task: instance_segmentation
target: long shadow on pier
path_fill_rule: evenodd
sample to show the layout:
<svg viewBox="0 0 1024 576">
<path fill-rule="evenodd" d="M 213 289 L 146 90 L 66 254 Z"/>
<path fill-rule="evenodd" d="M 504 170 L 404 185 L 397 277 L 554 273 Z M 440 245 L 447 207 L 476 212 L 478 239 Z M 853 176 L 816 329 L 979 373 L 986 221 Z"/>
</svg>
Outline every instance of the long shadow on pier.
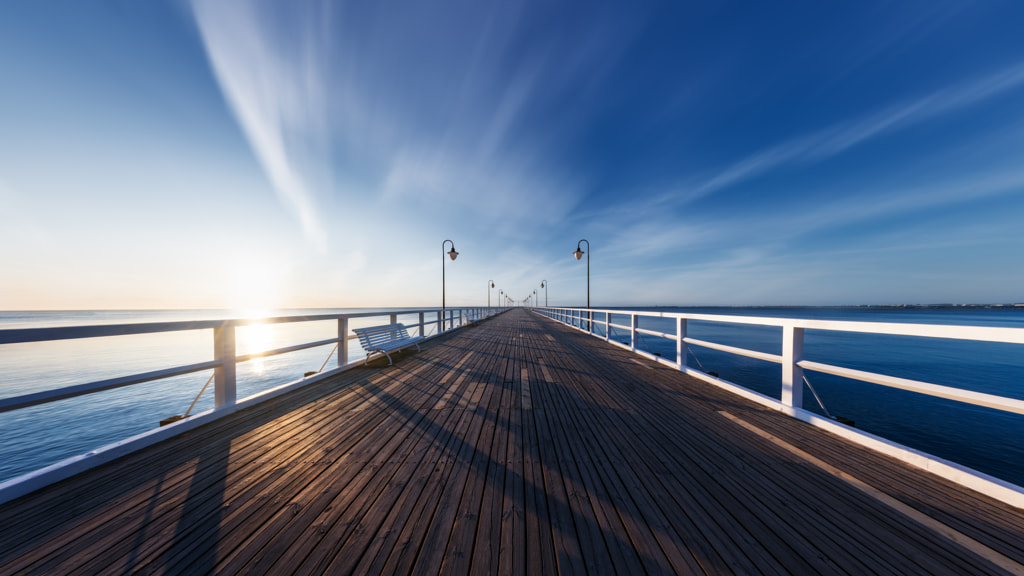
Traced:
<svg viewBox="0 0 1024 576">
<path fill-rule="evenodd" d="M 160 452 L 133 456 L 59 489 L 56 501 L 37 496 L 0 507 L 0 572 L 159 571 L 169 573 L 674 573 L 990 573 L 991 566 L 860 495 L 844 490 L 841 482 L 749 434 L 717 413 L 724 409 L 778 433 L 826 458 L 872 466 L 871 455 L 819 435 L 809 440 L 806 429 L 669 370 L 633 361 L 634 356 L 521 311 L 432 341 L 419 353 L 385 368 L 356 369 L 168 442 Z M 969 527 L 975 538 L 996 533 L 1012 554 L 1024 555 L 1018 514 L 999 526 L 983 517 Z M 30 518 L 33 507 L 54 511 L 58 519 L 33 519 L 29 536 L 10 528 L 8 521 Z M 135 484 L 114 485 L 115 479 L 136 473 Z M 878 477 L 898 475 L 886 469 Z"/>
</svg>

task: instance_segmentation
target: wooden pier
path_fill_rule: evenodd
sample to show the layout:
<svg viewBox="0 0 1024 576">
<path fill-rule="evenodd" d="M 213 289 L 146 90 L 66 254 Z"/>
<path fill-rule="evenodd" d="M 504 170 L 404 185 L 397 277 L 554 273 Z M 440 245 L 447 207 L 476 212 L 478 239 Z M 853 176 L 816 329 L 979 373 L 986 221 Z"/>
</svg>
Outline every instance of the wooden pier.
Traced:
<svg viewBox="0 0 1024 576">
<path fill-rule="evenodd" d="M 420 353 L 405 354 L 390 368 L 383 362 L 357 368 L 238 413 L 0 506 L 0 574 L 188 573 L 249 574 L 556 574 L 1024 574 L 1024 513 L 762 407 L 520 308 L 429 342 Z"/>
</svg>

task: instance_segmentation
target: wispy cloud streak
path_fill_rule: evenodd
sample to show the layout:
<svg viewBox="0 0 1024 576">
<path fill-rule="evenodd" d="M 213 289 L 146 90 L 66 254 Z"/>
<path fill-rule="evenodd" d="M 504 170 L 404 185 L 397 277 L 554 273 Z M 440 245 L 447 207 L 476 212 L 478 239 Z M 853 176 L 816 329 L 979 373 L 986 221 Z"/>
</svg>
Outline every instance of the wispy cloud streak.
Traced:
<svg viewBox="0 0 1024 576">
<path fill-rule="evenodd" d="M 275 10 L 272 6 L 244 0 L 193 0 L 192 7 L 209 59 L 222 90 L 256 155 L 280 199 L 299 221 L 306 238 L 322 251 L 326 248 L 326 234 L 319 215 L 318 199 L 330 183 L 327 123 L 327 72 L 328 38 L 327 19 L 323 18 L 327 5 L 319 2 L 291 3 Z"/>
<path fill-rule="evenodd" d="M 1024 63 L 979 80 L 939 91 L 916 101 L 847 123 L 834 126 L 817 133 L 791 140 L 752 155 L 730 166 L 694 189 L 685 199 L 694 200 L 789 164 L 822 160 L 839 154 L 865 141 L 888 132 L 894 131 L 934 117 L 976 104 L 1018 87 L 1024 83 Z"/>
</svg>

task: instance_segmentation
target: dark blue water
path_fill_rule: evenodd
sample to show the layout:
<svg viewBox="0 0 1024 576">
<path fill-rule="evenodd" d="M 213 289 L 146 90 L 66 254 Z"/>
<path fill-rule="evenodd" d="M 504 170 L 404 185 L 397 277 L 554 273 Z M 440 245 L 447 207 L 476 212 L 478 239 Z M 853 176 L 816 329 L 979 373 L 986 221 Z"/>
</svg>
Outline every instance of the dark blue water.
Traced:
<svg viewBox="0 0 1024 576">
<path fill-rule="evenodd" d="M 831 415 L 853 419 L 857 428 L 1024 486 L 1024 416 L 818 373 L 804 371 Z M 806 330 L 804 356 L 807 360 L 1024 400 L 1024 349 L 1023 345 L 959 341 L 943 339 Z M 853 308 L 632 308 L 636 310 L 706 314 L 874 322 L 991 326 L 1024 328 L 1024 308 L 879 308 L 857 307 Z M 718 373 L 720 377 L 778 400 L 781 390 L 781 369 L 780 365 L 690 345 L 689 365 Z M 781 328 L 712 323 L 690 320 L 687 326 L 689 337 L 775 354 L 781 354 Z M 638 347 L 674 361 L 675 341 L 643 335 Z M 640 318 L 639 327 L 674 334 L 674 319 Z M 802 403 L 806 409 L 825 415 L 805 385 Z M 629 331 L 612 328 L 612 338 L 628 344 Z M 629 326 L 629 316 L 612 314 L 612 323 Z"/>
<path fill-rule="evenodd" d="M 807 371 L 807 375 L 830 413 L 854 420 L 858 428 L 1024 486 L 1024 417 Z M 198 373 L 0 414 L 0 481 L 157 427 L 159 419 L 184 413 L 210 374 Z M 1024 346 L 808 330 L 805 335 L 805 359 L 1008 397 L 1024 399 Z M 0 398 L 212 359 L 212 336 L 209 331 L 0 346 Z M 1024 309 L 1000 308 L 649 308 L 654 311 L 859 321 L 994 326 L 1024 328 Z M 0 329 L 29 327 L 226 318 L 234 314 L 221 311 L 110 312 L 0 312 Z M 688 363 L 771 397 L 780 397 L 780 365 L 692 346 Z M 306 371 L 320 369 L 330 350 L 330 346 L 238 365 L 239 398 L 295 380 Z M 242 328 L 238 336 L 239 354 L 332 337 L 336 332 L 336 322 L 326 322 Z M 688 334 L 694 338 L 777 354 L 781 352 L 781 329 L 689 321 Z M 639 347 L 673 360 L 676 345 L 671 341 L 645 335 Z M 642 317 L 640 327 L 674 334 L 674 321 Z M 213 408 L 210 389 L 198 402 L 194 412 Z M 811 394 L 804 390 L 804 408 L 823 414 Z M 343 310 L 282 311 L 273 315 L 339 313 Z M 613 323 L 629 325 L 628 316 L 613 316 Z M 363 353 L 353 342 L 349 358 L 357 358 Z M 626 342 L 628 334 L 613 330 L 612 337 Z M 399 322 L 416 323 L 416 316 L 400 317 Z M 381 323 L 379 318 L 362 323 Z"/>
</svg>

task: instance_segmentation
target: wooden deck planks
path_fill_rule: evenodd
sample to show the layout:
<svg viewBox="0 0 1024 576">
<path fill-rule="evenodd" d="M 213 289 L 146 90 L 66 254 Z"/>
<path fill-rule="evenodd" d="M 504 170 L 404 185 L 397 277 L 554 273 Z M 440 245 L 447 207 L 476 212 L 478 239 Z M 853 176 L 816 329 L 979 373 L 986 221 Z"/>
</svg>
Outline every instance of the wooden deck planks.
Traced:
<svg viewBox="0 0 1024 576">
<path fill-rule="evenodd" d="M 945 570 L 948 571 L 952 566 L 957 566 L 961 573 L 970 573 L 973 571 L 985 572 L 985 568 L 972 568 L 970 560 L 964 564 L 963 560 L 952 559 L 950 564 L 941 565 L 941 560 L 936 561 L 931 559 L 931 555 L 935 554 L 941 559 L 943 554 L 947 554 L 943 548 L 948 548 L 949 542 L 936 541 L 932 538 L 931 542 L 932 546 L 927 547 L 932 549 L 929 553 L 918 555 L 927 565 L 918 567 L 915 571 L 926 571 L 934 573 L 940 573 Z M 891 511 L 885 510 L 880 513 L 884 516 L 883 520 L 887 520 L 899 525 L 899 530 L 908 531 L 912 538 L 916 531 L 920 530 L 920 526 L 914 526 L 902 519 L 892 517 Z M 687 438 L 693 438 L 693 434 L 703 434 L 702 430 L 716 430 L 721 424 L 720 422 L 717 427 L 714 422 L 710 422 L 687 433 Z M 669 422 L 671 426 L 677 426 L 685 422 L 689 419 L 677 414 L 675 419 L 672 414 L 665 414 L 663 417 L 665 422 Z M 888 547 L 893 554 L 890 559 L 899 559 L 905 554 L 904 550 L 898 547 L 894 551 L 890 544 L 883 543 L 883 547 Z M 741 456 L 735 454 L 727 458 L 716 458 L 716 461 L 722 461 L 726 462 L 733 461 Z M 787 423 L 801 424 L 795 421 L 783 419 L 779 419 L 777 415 L 765 416 L 768 417 L 774 416 L 776 420 L 780 420 Z M 894 541 L 899 542 L 908 538 L 900 536 L 904 533 L 899 533 Z M 882 463 L 880 458 L 874 455 L 876 468 Z M 834 553 L 841 548 L 837 546 L 832 546 L 828 553 Z M 660 403 L 652 403 L 652 407 L 656 409 L 664 404 Z M 626 360 L 630 363 L 632 363 L 633 358 L 630 354 Z M 914 554 L 914 549 L 912 546 L 908 548 L 910 554 Z M 921 474 L 915 472 L 911 472 L 910 477 L 916 476 Z M 655 368 L 664 372 L 669 372 L 664 368 Z M 871 506 L 878 507 L 876 503 L 867 503 Z M 842 450 L 843 446 L 841 446 L 837 454 L 842 454 Z M 861 500 L 858 505 L 865 505 Z M 799 526 L 800 524 L 794 522 L 794 526 Z M 575 352 L 586 352 L 583 350 L 578 350 Z M 804 472 L 800 472 L 802 476 L 807 474 Z M 671 372 L 677 376 L 681 376 L 672 371 Z M 764 484 L 759 479 L 758 484 Z M 628 351 L 622 353 L 628 355 Z M 770 414 L 763 411 L 759 411 L 766 414 Z M 613 353 L 612 356 L 618 355 Z M 804 480 L 803 484 L 807 484 Z"/>
<path fill-rule="evenodd" d="M 751 478 L 749 484 L 759 488 L 758 492 L 750 492 L 747 501 L 763 501 L 765 497 L 780 493 L 780 489 L 777 486 L 773 489 L 773 484 L 764 477 L 759 475 Z M 701 458 L 701 466 L 706 468 L 710 465 L 714 469 L 721 465 L 733 462 L 741 462 L 749 457 L 734 450 L 731 454 L 727 453 L 722 454 L 723 457 L 715 458 L 713 462 Z M 690 430 L 685 431 L 685 438 L 688 440 L 700 439 L 702 436 L 706 436 L 706 432 L 717 430 L 721 427 L 722 423 L 710 421 Z M 732 470 L 713 475 L 713 477 L 724 483 L 733 484 L 728 492 L 733 492 L 739 490 L 744 490 L 742 486 L 734 485 L 733 478 L 742 478 L 747 475 L 741 470 Z M 800 502 L 792 499 L 788 501 L 784 498 L 774 500 L 774 506 L 770 509 L 773 510 L 772 515 L 778 515 L 779 512 L 788 511 L 792 511 L 799 512 L 802 507 Z M 791 521 L 786 526 L 790 527 L 786 532 L 789 536 L 788 541 L 792 544 L 800 544 L 800 539 L 792 537 L 799 534 L 806 523 L 797 519 L 797 521 Z M 666 422 L 669 429 L 679 426 L 683 424 L 693 417 L 689 415 L 684 416 L 677 414 L 666 414 L 660 417 Z M 845 551 L 846 547 L 852 543 L 850 541 L 846 541 L 838 545 L 827 546 L 824 551 L 829 555 L 834 555 L 841 557 Z M 818 530 L 813 530 L 806 535 L 805 540 L 828 540 L 827 532 L 823 533 Z M 922 560 L 932 565 L 925 565 L 924 568 L 931 572 L 942 572 L 942 567 L 925 555 Z M 729 447 L 733 443 L 727 438 L 722 438 L 721 441 L 715 442 L 709 445 L 725 448 Z M 903 551 L 889 549 L 895 553 L 894 558 L 901 558 Z M 773 462 L 765 462 L 761 464 L 767 469 L 771 469 Z M 661 405 L 661 403 L 651 403 L 652 409 L 657 410 Z M 633 363 L 633 357 L 630 355 L 623 360 Z M 830 508 L 818 508 L 826 512 L 831 512 Z M 912 530 L 916 527 L 910 526 L 911 527 L 904 526 L 904 529 Z M 826 568 L 819 566 L 815 570 L 826 570 Z M 801 471 L 799 475 L 806 475 L 808 471 Z M 844 564 L 844 566 L 851 567 L 857 564 Z M 969 569 L 965 568 L 963 573 L 970 573 Z M 702 480 L 700 484 L 706 484 L 708 480 Z M 775 491 L 766 493 L 765 488 Z M 885 513 L 887 518 L 891 518 L 891 514 Z M 922 567 L 918 567 L 917 571 L 921 571 Z M 797 492 L 793 496 L 800 496 Z M 913 553 L 913 547 L 909 551 Z M 813 560 L 813 556 L 807 556 Z M 835 571 L 834 567 L 829 571 Z M 759 542 L 763 538 L 758 538 Z M 809 550 L 812 554 L 814 550 Z M 842 522 L 841 518 L 837 521 Z M 899 522 L 898 517 L 895 521 Z M 840 532 L 840 536 L 844 535 Z M 847 558 L 850 560 L 855 558 Z"/>
<path fill-rule="evenodd" d="M 992 564 L 731 420 L 723 412 L 858 478 L 890 496 L 1019 562 L 1024 561 L 1024 514 L 704 384 L 531 313 L 519 309 L 434 341 L 389 367 L 360 368 L 244 411 L 0 507 L 0 574 L 132 572 L 159 573 L 359 573 L 420 574 L 689 573 L 725 574 L 1000 573 Z"/>
</svg>

